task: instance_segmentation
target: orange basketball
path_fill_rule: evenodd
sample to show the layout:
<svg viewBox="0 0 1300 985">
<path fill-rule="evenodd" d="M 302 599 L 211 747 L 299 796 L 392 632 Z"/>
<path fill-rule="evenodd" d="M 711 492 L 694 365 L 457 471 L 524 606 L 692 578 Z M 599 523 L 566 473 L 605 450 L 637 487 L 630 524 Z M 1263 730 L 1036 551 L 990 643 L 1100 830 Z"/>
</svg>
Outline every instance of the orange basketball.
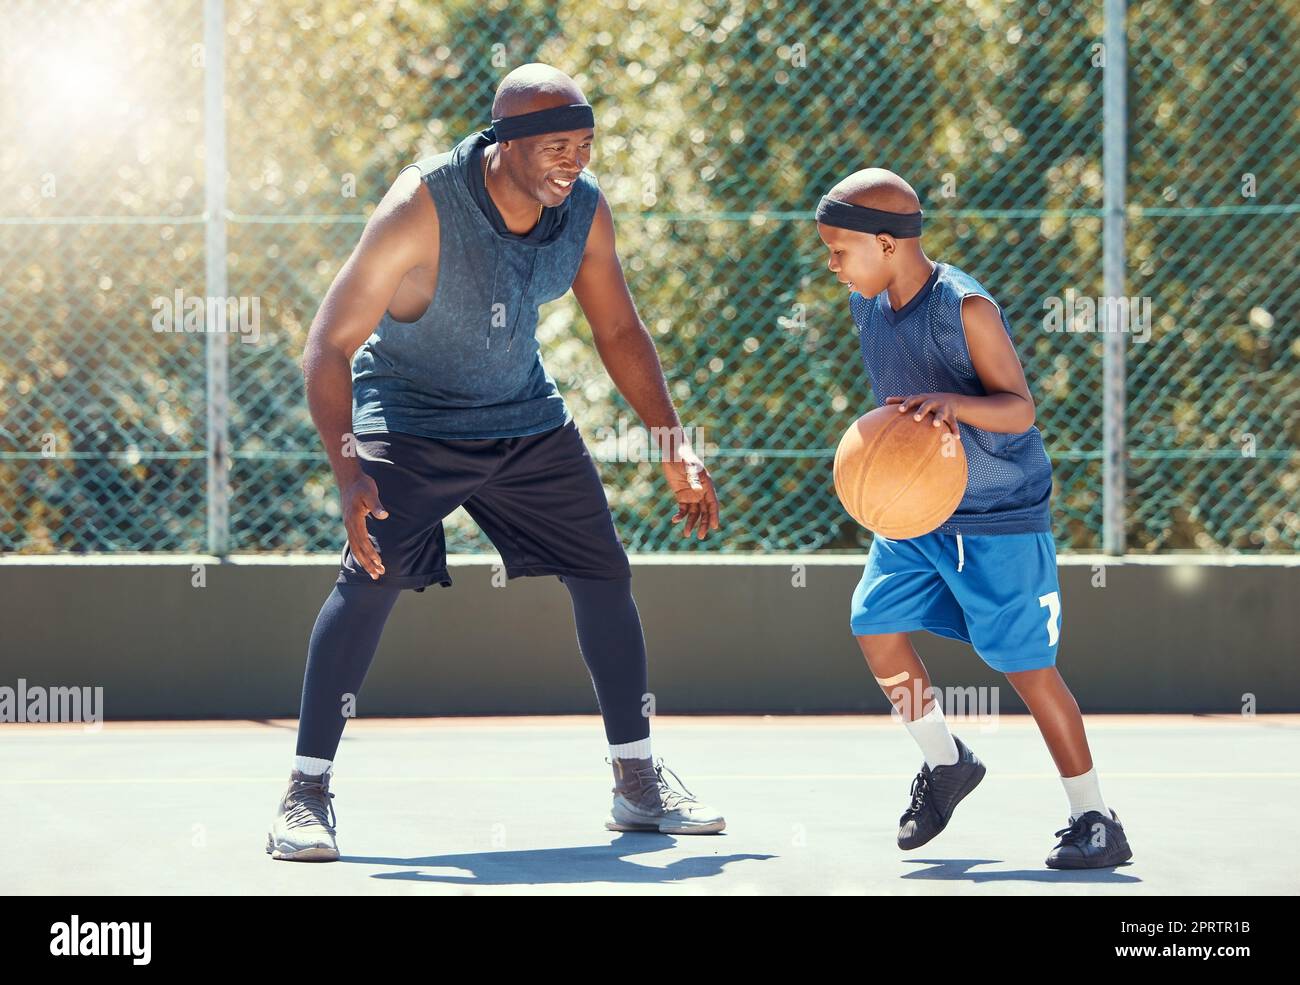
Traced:
<svg viewBox="0 0 1300 985">
<path fill-rule="evenodd" d="M 836 493 L 847 512 L 863 526 L 890 539 L 906 539 L 925 535 L 943 524 L 954 512 L 965 494 L 967 479 L 967 462 L 961 443 L 945 426 L 934 427 L 931 414 L 916 422 L 912 412 L 900 413 L 897 405 L 886 405 L 861 416 L 844 434 L 835 453 L 833 472 Z"/>
</svg>

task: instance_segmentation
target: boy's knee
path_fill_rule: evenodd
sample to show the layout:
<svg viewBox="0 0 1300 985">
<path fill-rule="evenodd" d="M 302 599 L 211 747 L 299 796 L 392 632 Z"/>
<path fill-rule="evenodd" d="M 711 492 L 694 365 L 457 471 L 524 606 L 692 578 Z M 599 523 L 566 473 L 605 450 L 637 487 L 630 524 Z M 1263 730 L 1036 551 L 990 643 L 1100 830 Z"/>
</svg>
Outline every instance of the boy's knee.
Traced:
<svg viewBox="0 0 1300 985">
<path fill-rule="evenodd" d="M 875 660 L 888 660 L 906 651 L 910 646 L 906 633 L 890 633 L 888 634 L 878 634 L 860 635 L 854 636 L 864 656 L 869 662 Z"/>
</svg>

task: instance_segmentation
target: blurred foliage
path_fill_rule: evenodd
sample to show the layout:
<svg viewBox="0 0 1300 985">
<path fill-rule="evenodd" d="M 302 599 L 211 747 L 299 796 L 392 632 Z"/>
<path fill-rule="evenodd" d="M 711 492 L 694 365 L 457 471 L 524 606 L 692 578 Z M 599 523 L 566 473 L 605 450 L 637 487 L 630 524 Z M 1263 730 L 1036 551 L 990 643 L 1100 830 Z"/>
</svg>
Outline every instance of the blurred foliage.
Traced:
<svg viewBox="0 0 1300 985">
<path fill-rule="evenodd" d="M 924 2 L 902 6 L 696 1 L 583 3 L 227 0 L 228 293 L 261 299 L 260 342 L 229 341 L 232 445 L 231 548 L 236 551 L 334 551 L 342 544 L 335 491 L 302 395 L 298 358 L 320 299 L 397 171 L 486 125 L 495 84 L 515 64 L 544 60 L 573 74 L 598 112 L 596 173 L 615 213 L 624 268 L 686 424 L 702 428 L 724 503 L 725 538 L 702 547 L 678 540 L 656 464 L 606 461 L 601 469 L 625 544 L 632 550 L 861 550 L 868 538 L 837 506 L 830 483 L 830 455 L 844 426 L 873 403 L 858 361 L 856 333 L 809 216 L 819 196 L 842 175 L 872 163 L 896 169 L 917 187 L 927 211 L 926 251 L 977 276 L 1009 314 L 1056 474 L 1054 517 L 1062 551 L 1100 547 L 1101 336 L 1042 330 L 1045 298 L 1101 294 L 1102 3 Z M 153 331 L 153 298 L 204 294 L 202 0 L 9 1 L 0 11 L 0 478 L 0 549 L 12 551 L 196 551 L 206 544 L 205 337 Z M 1129 7 L 1129 294 L 1152 298 L 1152 339 L 1128 344 L 1129 544 L 1133 550 L 1293 551 L 1300 547 L 1297 244 L 1291 233 L 1300 204 L 1299 0 L 1270 5 L 1139 2 Z M 581 312 L 569 296 L 546 307 L 540 329 L 546 361 L 595 452 L 602 430 L 638 423 L 599 365 Z M 451 550 L 491 549 L 460 510 L 446 521 Z"/>
</svg>

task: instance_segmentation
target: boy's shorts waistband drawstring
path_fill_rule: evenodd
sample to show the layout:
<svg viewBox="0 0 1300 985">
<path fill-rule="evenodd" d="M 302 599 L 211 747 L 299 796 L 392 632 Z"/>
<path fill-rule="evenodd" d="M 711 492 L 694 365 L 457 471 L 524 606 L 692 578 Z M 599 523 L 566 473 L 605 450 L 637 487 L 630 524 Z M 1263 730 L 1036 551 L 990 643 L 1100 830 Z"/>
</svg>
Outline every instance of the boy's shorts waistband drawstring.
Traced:
<svg viewBox="0 0 1300 985">
<path fill-rule="evenodd" d="M 959 574 L 962 570 L 964 565 L 964 549 L 962 536 L 960 533 L 956 535 L 956 539 L 958 552 L 958 560 L 957 571 Z"/>
</svg>

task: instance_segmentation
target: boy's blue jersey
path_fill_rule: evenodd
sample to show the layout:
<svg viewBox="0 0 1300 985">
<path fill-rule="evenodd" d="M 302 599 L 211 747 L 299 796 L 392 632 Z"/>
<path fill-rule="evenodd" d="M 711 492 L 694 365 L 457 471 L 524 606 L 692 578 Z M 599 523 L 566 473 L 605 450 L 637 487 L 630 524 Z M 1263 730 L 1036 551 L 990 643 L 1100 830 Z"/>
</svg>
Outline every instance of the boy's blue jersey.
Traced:
<svg viewBox="0 0 1300 985">
<path fill-rule="evenodd" d="M 886 291 L 871 299 L 852 291 L 849 304 L 858 329 L 862 359 L 878 406 L 888 397 L 944 392 L 978 396 L 987 395 L 971 362 L 961 318 L 962 300 L 975 294 L 997 303 L 975 279 L 954 266 L 939 263 L 925 287 L 901 311 L 893 312 Z M 1018 434 L 989 432 L 959 421 L 961 439 L 968 466 L 967 492 L 951 518 L 935 532 L 967 535 L 1051 532 L 1050 501 L 1053 471 L 1037 427 Z M 1010 327 L 999 305 L 1002 322 L 1010 337 Z"/>
</svg>

